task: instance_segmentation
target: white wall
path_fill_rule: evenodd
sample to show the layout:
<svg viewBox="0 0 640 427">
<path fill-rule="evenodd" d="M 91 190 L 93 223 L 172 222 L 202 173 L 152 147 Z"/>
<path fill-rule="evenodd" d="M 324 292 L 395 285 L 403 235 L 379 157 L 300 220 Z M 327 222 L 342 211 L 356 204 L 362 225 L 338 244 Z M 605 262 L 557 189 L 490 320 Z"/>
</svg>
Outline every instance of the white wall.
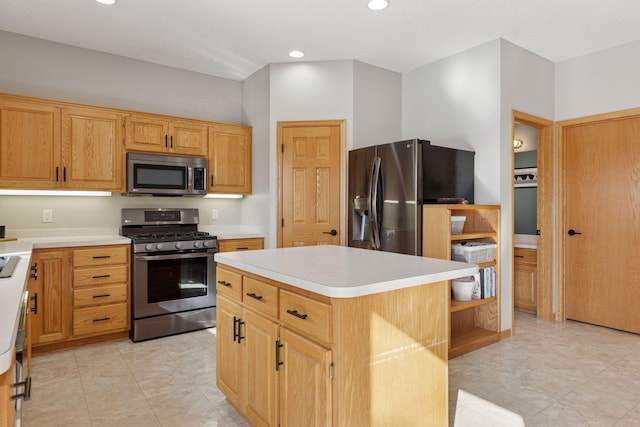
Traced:
<svg viewBox="0 0 640 427">
<path fill-rule="evenodd" d="M 357 61 L 354 61 L 354 75 L 353 82 L 354 86 L 353 101 L 353 144 L 348 149 L 358 148 L 402 140 L 402 75 L 398 73 Z"/>
<path fill-rule="evenodd" d="M 117 108 L 231 123 L 241 123 L 241 82 L 206 75 L 90 50 L 0 31 L 0 56 L 2 63 L 0 70 L 0 92 L 31 96 Z"/>
<path fill-rule="evenodd" d="M 353 61 L 343 61 L 303 62 L 276 64 L 270 65 L 270 152 L 269 159 L 270 169 L 269 186 L 273 189 L 270 199 L 270 216 L 277 219 L 277 151 L 277 122 L 282 121 L 309 120 L 346 120 L 346 141 L 348 147 L 352 145 L 353 137 Z M 270 241 L 275 245 L 277 238 L 277 221 L 271 221 L 268 233 Z"/>
<path fill-rule="evenodd" d="M 265 66 L 242 82 L 242 92 L 243 122 L 252 126 L 252 194 L 245 197 L 242 206 L 242 219 L 244 224 L 252 224 L 263 230 L 269 230 L 270 224 L 275 223 L 275 219 L 270 210 L 270 200 L 277 194 L 277 188 L 271 187 L 270 174 L 272 167 L 270 163 L 270 156 L 272 151 L 270 141 L 270 94 L 269 90 L 270 78 L 270 66 Z M 276 247 L 276 241 L 271 238 L 271 234 L 265 234 L 265 248 Z"/>
<path fill-rule="evenodd" d="M 241 96 L 241 82 L 234 81 L 51 42 L 0 31 L 0 92 L 54 99 L 88 104 L 181 116 L 221 122 L 242 123 Z M 35 229 L 46 230 L 71 227 L 119 227 L 120 209 L 124 207 L 168 206 L 199 207 L 202 225 L 242 225 L 241 200 L 226 200 L 191 198 L 186 199 L 145 197 L 128 198 L 115 195 L 109 198 L 0 196 L 0 224 L 6 225 L 8 235 L 17 229 Z M 42 223 L 42 208 L 54 208 L 54 223 Z M 219 220 L 210 220 L 210 209 L 219 208 Z"/>
<path fill-rule="evenodd" d="M 510 327 L 513 307 L 512 295 L 513 223 L 513 201 L 512 197 L 513 177 L 513 142 L 511 117 L 512 109 L 550 120 L 554 118 L 554 63 L 506 41 L 500 40 L 501 85 L 500 90 L 500 137 L 499 141 L 500 165 L 500 202 L 502 206 L 501 217 L 502 238 L 501 257 L 502 292 L 501 297 L 501 321 L 503 330 Z M 554 233 L 552 229 L 544 232 Z"/>
<path fill-rule="evenodd" d="M 403 75 L 402 98 L 403 119 L 402 124 L 403 138 L 421 138 L 429 140 L 435 145 L 476 151 L 475 164 L 475 204 L 495 204 L 500 202 L 500 152 L 499 148 L 500 134 L 500 40 L 495 40 L 417 69 Z"/>
<path fill-rule="evenodd" d="M 403 138 L 419 137 L 430 140 L 434 145 L 465 149 L 472 149 L 476 152 L 475 167 L 475 204 L 498 204 L 502 205 L 501 220 L 501 281 L 502 285 L 501 306 L 501 330 L 511 329 L 512 298 L 511 294 L 512 272 L 512 235 L 513 229 L 511 207 L 512 165 L 511 110 L 515 109 L 545 118 L 553 118 L 554 64 L 503 40 L 495 40 L 417 69 L 403 76 Z"/>
<path fill-rule="evenodd" d="M 637 80 L 640 75 L 640 40 L 606 50 L 564 61 L 555 64 L 555 117 L 557 121 L 640 107 L 640 85 Z"/>
</svg>

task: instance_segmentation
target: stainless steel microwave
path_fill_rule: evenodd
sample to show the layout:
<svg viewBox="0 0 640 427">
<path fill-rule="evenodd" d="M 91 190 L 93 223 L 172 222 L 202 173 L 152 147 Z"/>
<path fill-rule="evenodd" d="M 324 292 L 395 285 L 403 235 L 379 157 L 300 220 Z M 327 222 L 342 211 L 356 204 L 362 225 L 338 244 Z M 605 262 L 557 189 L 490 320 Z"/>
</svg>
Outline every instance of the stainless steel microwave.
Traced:
<svg viewBox="0 0 640 427">
<path fill-rule="evenodd" d="M 207 159 L 203 157 L 194 157 L 139 153 L 127 153 L 127 195 L 136 195 L 177 196 L 204 196 L 207 192 L 206 184 L 207 170 Z"/>
</svg>

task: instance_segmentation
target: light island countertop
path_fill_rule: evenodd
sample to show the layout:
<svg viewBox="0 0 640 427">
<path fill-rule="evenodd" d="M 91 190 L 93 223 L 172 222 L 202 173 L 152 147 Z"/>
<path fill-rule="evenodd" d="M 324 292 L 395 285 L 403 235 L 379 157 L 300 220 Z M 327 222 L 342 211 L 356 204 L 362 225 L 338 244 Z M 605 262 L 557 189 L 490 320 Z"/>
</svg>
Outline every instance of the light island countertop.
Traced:
<svg viewBox="0 0 640 427">
<path fill-rule="evenodd" d="M 219 263 L 329 297 L 340 298 L 350 298 L 469 276 L 478 272 L 478 266 L 473 264 L 340 246 L 321 245 L 303 247 L 220 253 L 215 255 L 215 260 Z"/>
</svg>

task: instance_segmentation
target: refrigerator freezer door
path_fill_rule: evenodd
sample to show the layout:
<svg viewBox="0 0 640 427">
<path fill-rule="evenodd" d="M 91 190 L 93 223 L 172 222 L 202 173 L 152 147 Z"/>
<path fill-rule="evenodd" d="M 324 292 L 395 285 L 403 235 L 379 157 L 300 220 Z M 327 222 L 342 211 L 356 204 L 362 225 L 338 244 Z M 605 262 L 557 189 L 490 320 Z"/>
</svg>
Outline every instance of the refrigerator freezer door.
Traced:
<svg viewBox="0 0 640 427">
<path fill-rule="evenodd" d="M 378 206 L 377 219 L 381 222 L 380 243 L 380 249 L 384 251 L 415 255 L 421 255 L 422 251 L 421 245 L 422 221 L 422 182 L 420 162 L 422 158 L 422 144 L 416 140 L 410 140 L 377 146 L 377 154 L 381 162 L 380 184 L 381 188 L 380 200 Z"/>
<path fill-rule="evenodd" d="M 360 149 L 349 151 L 348 207 L 348 245 L 354 247 L 372 249 L 371 221 L 370 214 L 371 209 L 370 192 L 370 187 L 372 176 L 372 169 L 376 151 L 374 146 Z"/>
</svg>

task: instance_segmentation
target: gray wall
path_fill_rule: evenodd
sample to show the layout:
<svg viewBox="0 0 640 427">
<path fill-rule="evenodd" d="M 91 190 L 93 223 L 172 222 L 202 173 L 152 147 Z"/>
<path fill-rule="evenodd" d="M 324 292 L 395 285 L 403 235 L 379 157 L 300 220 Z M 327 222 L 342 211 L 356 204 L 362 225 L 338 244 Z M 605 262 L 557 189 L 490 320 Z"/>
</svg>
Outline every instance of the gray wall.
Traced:
<svg viewBox="0 0 640 427">
<path fill-rule="evenodd" d="M 223 122 L 243 123 L 241 88 L 240 82 L 172 68 L 0 31 L 0 92 L 157 113 Z M 186 206 L 199 208 L 203 225 L 244 225 L 240 200 L 153 198 L 129 198 L 115 195 L 108 198 L 10 196 L 0 196 L 0 223 L 6 225 L 9 236 L 15 229 L 49 229 L 87 227 L 119 227 L 120 208 L 142 206 Z M 43 208 L 53 208 L 54 223 L 42 223 Z M 219 220 L 211 220 L 211 208 L 219 209 Z"/>
</svg>

